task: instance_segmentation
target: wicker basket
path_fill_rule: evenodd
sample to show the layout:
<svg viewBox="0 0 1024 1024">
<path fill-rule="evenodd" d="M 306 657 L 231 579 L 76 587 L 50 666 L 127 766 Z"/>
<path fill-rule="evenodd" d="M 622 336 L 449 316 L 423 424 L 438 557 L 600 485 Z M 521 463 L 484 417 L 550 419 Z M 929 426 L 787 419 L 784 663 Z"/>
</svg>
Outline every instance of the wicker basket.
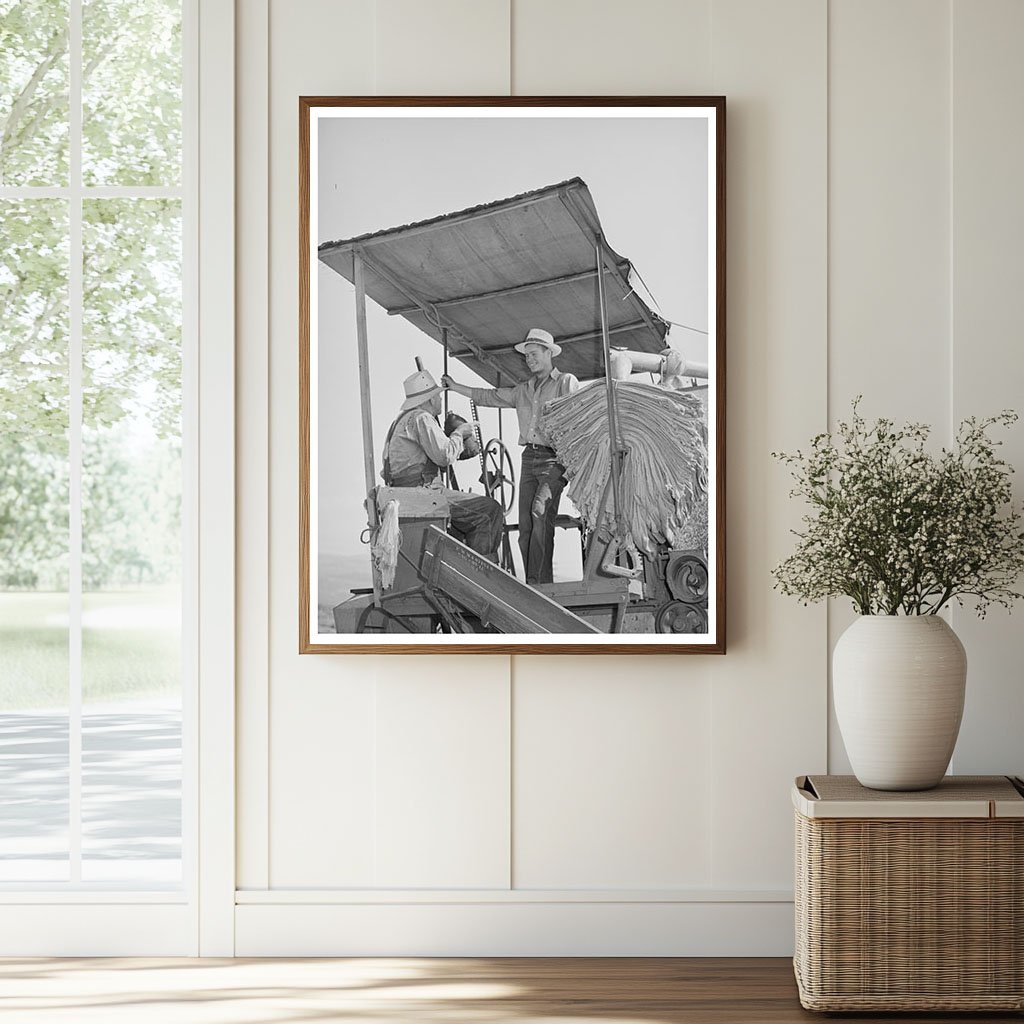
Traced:
<svg viewBox="0 0 1024 1024">
<path fill-rule="evenodd" d="M 793 795 L 796 812 L 796 948 L 794 967 L 802 1006 L 822 1011 L 1024 1010 L 1024 786 L 1005 777 L 948 777 L 937 789 L 922 793 L 885 793 L 863 789 L 851 776 L 816 776 L 797 780 Z"/>
</svg>

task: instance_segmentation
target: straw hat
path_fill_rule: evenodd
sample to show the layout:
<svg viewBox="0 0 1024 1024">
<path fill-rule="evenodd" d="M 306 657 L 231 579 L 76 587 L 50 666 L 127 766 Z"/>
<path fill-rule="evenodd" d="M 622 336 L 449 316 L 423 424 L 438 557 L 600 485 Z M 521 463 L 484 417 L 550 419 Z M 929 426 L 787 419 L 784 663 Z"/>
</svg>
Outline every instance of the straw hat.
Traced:
<svg viewBox="0 0 1024 1024">
<path fill-rule="evenodd" d="M 527 344 L 534 344 L 539 345 L 549 350 L 554 357 L 561 353 L 561 347 L 555 342 L 552 334 L 544 329 L 534 328 L 528 332 L 524 341 L 514 346 L 516 351 L 525 354 Z"/>
<path fill-rule="evenodd" d="M 441 391 L 431 374 L 425 370 L 420 370 L 405 379 L 403 383 L 406 397 L 400 408 L 404 411 L 411 409 L 424 403 L 431 397 Z"/>
</svg>

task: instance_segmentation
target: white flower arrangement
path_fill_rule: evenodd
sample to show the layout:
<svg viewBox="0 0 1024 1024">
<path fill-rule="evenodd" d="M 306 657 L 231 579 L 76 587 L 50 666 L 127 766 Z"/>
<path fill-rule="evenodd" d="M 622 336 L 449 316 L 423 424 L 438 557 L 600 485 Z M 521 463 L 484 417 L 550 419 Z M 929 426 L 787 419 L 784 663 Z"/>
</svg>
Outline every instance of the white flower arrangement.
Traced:
<svg viewBox="0 0 1024 1024">
<path fill-rule="evenodd" d="M 839 423 L 838 432 L 816 435 L 808 453 L 771 453 L 789 467 L 796 484 L 791 495 L 806 498 L 813 510 L 803 517 L 804 531 L 793 531 L 799 541 L 795 552 L 774 568 L 775 588 L 808 603 L 835 596 L 850 596 L 858 612 L 865 615 L 934 615 L 952 599 L 972 598 L 980 618 L 993 603 L 1008 608 L 1024 595 L 1014 589 L 1024 568 L 1024 517 L 1011 500 L 1011 467 L 994 453 L 1001 442 L 992 440 L 986 432 L 996 424 L 1007 428 L 1019 418 L 1010 410 L 984 419 L 968 418 L 960 424 L 953 448 L 933 455 L 924 450 L 931 428 L 914 422 L 897 429 L 890 420 L 880 419 L 871 428 L 858 413 L 859 398 L 854 401 L 851 423 Z"/>
</svg>

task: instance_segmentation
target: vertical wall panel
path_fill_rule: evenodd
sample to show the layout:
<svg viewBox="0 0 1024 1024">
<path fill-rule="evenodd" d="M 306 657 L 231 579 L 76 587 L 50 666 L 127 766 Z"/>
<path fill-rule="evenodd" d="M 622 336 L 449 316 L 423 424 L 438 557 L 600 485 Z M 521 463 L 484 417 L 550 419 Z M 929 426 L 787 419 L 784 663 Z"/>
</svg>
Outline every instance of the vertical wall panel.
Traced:
<svg viewBox="0 0 1024 1024">
<path fill-rule="evenodd" d="M 1024 362 L 1021 339 L 1024 322 L 1024 260 L 1020 257 L 1024 229 L 1024 194 L 1021 169 L 1024 164 L 1024 134 L 1021 130 L 1021 110 L 1024 105 L 1024 67 L 1020 53 L 1024 32 L 1024 5 L 1014 0 L 956 0 L 953 5 L 952 41 L 953 115 L 953 298 L 952 411 L 954 422 L 971 415 L 984 416 L 1008 407 L 1024 414 Z M 968 652 L 968 687 L 964 722 L 953 765 L 958 773 L 1024 773 L 1024 688 L 1021 684 L 1021 666 L 1024 662 L 1024 605 L 1018 604 L 1011 618 L 998 608 L 981 622 L 967 609 L 954 611 L 954 625 Z M 1010 431 L 997 434 L 1005 443 L 1001 453 L 1017 470 L 1017 501 L 1024 497 L 1024 426 L 1020 422 Z"/>
<path fill-rule="evenodd" d="M 377 666 L 372 663 L 351 665 L 343 659 L 309 656 L 301 660 L 311 662 L 272 678 L 270 770 L 270 887 L 372 887 L 375 877 L 375 721 Z"/>
<path fill-rule="evenodd" d="M 646 888 L 699 887 L 710 882 L 709 834 L 710 757 L 709 694 L 700 672 L 687 672 L 691 658 L 614 656 L 586 658 L 574 663 L 559 657 L 517 657 L 514 667 L 514 887 L 519 888 Z"/>
<path fill-rule="evenodd" d="M 463 711 L 461 695 L 446 687 L 444 661 L 435 658 L 298 656 L 295 621 L 297 604 L 297 311 L 294 283 L 297 279 L 297 100 L 300 95 L 373 94 L 379 72 L 391 86 L 388 60 L 374 50 L 378 15 L 388 24 L 387 55 L 401 51 L 403 68 L 427 82 L 441 34 L 453 37 L 443 18 L 402 20 L 399 7 L 363 2 L 332 4 L 272 0 L 271 11 L 271 446 L 271 611 L 270 874 L 272 887 L 361 887 L 376 884 L 378 857 L 391 877 L 410 871 L 418 850 L 406 843 L 394 849 L 382 848 L 384 840 L 404 841 L 386 814 L 378 835 L 377 777 L 377 685 L 385 689 L 412 678 L 433 694 L 435 713 L 457 720 Z M 469 19 L 480 31 L 474 36 L 461 21 L 460 44 L 497 57 L 507 50 L 507 35 L 495 34 L 493 12 L 490 20 Z M 480 685 L 508 685 L 508 658 L 464 659 Z M 480 733 L 507 732 L 507 699 L 481 711 Z M 477 750 L 469 745 L 450 754 L 461 758 L 465 778 L 494 779 L 490 766 L 477 763 Z M 490 863 L 476 866 L 479 873 L 507 879 L 507 842 Z M 499 782 L 490 796 L 500 817 L 508 799 L 508 785 Z M 467 91 L 489 91 L 487 85 L 476 80 Z M 395 772 L 407 763 L 396 754 Z"/>
<path fill-rule="evenodd" d="M 269 13 L 267 0 L 257 0 L 237 7 L 237 37 L 238 53 L 236 150 L 244 169 L 236 177 L 236 204 L 243 213 L 237 224 L 237 283 L 244 300 L 238 303 L 237 331 L 247 342 L 238 356 L 236 375 L 237 420 L 240 439 L 236 461 L 239 504 L 244 513 L 237 516 L 237 608 L 242 640 L 237 649 L 237 751 L 237 884 L 239 888 L 265 888 L 269 883 L 269 670 L 268 658 L 269 598 L 268 374 L 269 258 L 267 209 L 269 202 L 268 134 Z"/>
<path fill-rule="evenodd" d="M 609 0 L 512 0 L 512 89 L 518 95 L 624 95 L 708 93 L 712 0 L 634 0 L 630 4 Z"/>
<path fill-rule="evenodd" d="M 376 93 L 397 95 L 506 95 L 509 91 L 510 19 L 509 0 L 379 0 L 376 5 Z"/>
<path fill-rule="evenodd" d="M 713 89 L 728 96 L 728 633 L 728 655 L 712 664 L 714 813 L 713 882 L 716 887 L 789 887 L 792 871 L 788 785 L 797 774 L 825 768 L 826 664 L 824 608 L 807 608 L 771 592 L 770 568 L 789 551 L 800 509 L 788 497 L 785 475 L 770 457 L 771 450 L 795 448 L 826 425 L 826 8 L 813 0 L 794 0 L 765 4 L 752 0 L 715 0 L 712 55 Z"/>
<path fill-rule="evenodd" d="M 384 888 L 507 888 L 509 884 L 509 685 L 506 670 L 508 658 L 448 656 L 431 659 L 429 679 L 411 672 L 390 672 L 377 685 L 375 814 L 376 818 L 376 886 Z"/>
<path fill-rule="evenodd" d="M 380 886 L 469 887 L 507 887 L 509 883 L 509 658 L 500 656 L 380 659 L 376 727 L 376 884 Z M 509 90 L 509 8 L 507 0 L 380 0 L 376 3 L 375 92 L 383 94 L 507 94 Z M 410 179 L 417 173 L 410 160 Z"/>
<path fill-rule="evenodd" d="M 932 424 L 937 444 L 945 443 L 949 429 L 949 6 L 927 0 L 832 0 L 830 6 L 829 47 L 829 406 L 831 426 L 849 417 L 851 399 L 863 394 L 861 410 L 868 418 L 884 416 L 898 421 L 919 420 Z M 854 618 L 851 601 L 830 601 L 829 650 Z M 834 773 L 851 770 L 831 707 L 829 766 Z"/>
<path fill-rule="evenodd" d="M 646 657 L 516 658 L 514 665 L 514 763 L 513 876 L 517 888 L 699 886 L 709 882 L 709 735 L 708 659 Z M 643 0 L 639 3 L 515 0 L 513 7 L 513 84 L 516 94 L 697 94 L 710 92 L 710 0 Z"/>
<path fill-rule="evenodd" d="M 372 878 L 373 808 L 373 660 L 301 657 L 297 654 L 298 548 L 297 492 L 298 458 L 297 246 L 298 242 L 298 95 L 373 92 L 373 55 L 366 43 L 373 31 L 372 0 L 330 5 L 308 0 L 270 0 L 270 370 L 269 374 L 270 500 L 270 842 L 269 869 L 271 886 L 344 885 L 369 884 Z M 261 642 L 259 623 L 243 623 L 241 642 Z M 246 215 L 259 218 L 264 212 L 256 208 Z"/>
<path fill-rule="evenodd" d="M 845 417 L 852 397 L 864 394 L 862 410 L 869 416 L 918 419 L 932 424 L 941 438 L 948 429 L 949 248 L 949 48 L 947 4 L 923 0 L 832 0 L 830 6 L 829 133 L 830 245 L 829 284 L 829 402 L 832 422 Z"/>
</svg>

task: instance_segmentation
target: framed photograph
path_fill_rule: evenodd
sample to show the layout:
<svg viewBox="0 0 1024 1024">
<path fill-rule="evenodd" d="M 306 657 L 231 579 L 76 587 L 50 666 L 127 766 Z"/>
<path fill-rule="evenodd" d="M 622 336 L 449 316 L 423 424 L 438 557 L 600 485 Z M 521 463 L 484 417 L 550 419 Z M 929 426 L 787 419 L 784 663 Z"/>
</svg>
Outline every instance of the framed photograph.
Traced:
<svg viewBox="0 0 1024 1024">
<path fill-rule="evenodd" d="M 725 653 L 725 99 L 685 97 L 302 97 L 300 101 L 300 652 L 305 653 Z"/>
</svg>

